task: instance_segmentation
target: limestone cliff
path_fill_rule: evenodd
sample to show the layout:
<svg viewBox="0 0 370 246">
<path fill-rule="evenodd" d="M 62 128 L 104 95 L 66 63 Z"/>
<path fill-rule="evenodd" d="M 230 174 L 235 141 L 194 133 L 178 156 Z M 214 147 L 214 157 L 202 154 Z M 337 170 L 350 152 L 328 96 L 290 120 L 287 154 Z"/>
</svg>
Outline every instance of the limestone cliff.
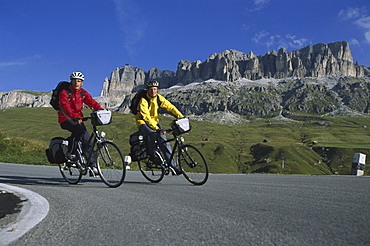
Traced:
<svg viewBox="0 0 370 246">
<path fill-rule="evenodd" d="M 0 92 L 0 109 L 12 108 L 23 107 L 51 107 L 50 103 L 51 93 L 46 92 L 24 91 L 14 90 L 16 91 L 4 92 Z"/>
<path fill-rule="evenodd" d="M 176 72 L 168 71 L 161 71 L 156 68 L 151 68 L 147 73 L 140 68 L 127 65 L 123 67 L 117 68 L 112 72 L 110 79 L 105 80 L 102 93 L 105 97 L 114 98 L 123 98 L 123 96 L 142 88 L 146 81 L 154 79 L 159 81 L 162 88 L 167 88 L 178 83 L 187 84 L 197 81 L 204 81 L 212 79 L 221 81 L 232 82 L 244 78 L 250 80 L 258 80 L 264 78 L 273 78 L 277 79 L 291 77 L 313 77 L 344 76 L 363 77 L 370 76 L 370 72 L 368 68 L 354 63 L 348 42 L 342 41 L 326 44 L 320 43 L 315 45 L 311 45 L 298 50 L 287 52 L 285 48 L 281 48 L 277 51 L 272 51 L 262 56 L 256 56 L 252 51 L 248 54 L 235 50 L 227 50 L 221 53 L 215 53 L 210 55 L 204 62 L 198 61 L 191 62 L 187 60 L 181 60 L 178 64 Z"/>
</svg>

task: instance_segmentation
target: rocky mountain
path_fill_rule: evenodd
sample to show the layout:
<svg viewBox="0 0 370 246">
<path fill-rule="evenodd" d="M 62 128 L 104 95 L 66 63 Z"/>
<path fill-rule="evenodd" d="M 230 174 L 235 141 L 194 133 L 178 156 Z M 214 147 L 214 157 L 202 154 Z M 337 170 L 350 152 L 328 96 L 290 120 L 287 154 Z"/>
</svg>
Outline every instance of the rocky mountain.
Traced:
<svg viewBox="0 0 370 246">
<path fill-rule="evenodd" d="M 141 68 L 126 65 L 115 69 L 111 74 L 110 78 L 105 79 L 100 97 L 96 98 L 104 107 L 118 110 L 123 113 L 130 113 L 128 106 L 135 92 L 143 88 L 147 80 L 158 80 L 160 84 L 161 94 L 175 104 L 182 112 L 195 118 L 227 123 L 231 121 L 235 123 L 242 121 L 249 117 L 285 117 L 291 115 L 298 111 L 307 113 L 324 114 L 350 113 L 365 114 L 369 113 L 370 80 L 370 69 L 366 67 L 353 62 L 351 51 L 347 42 L 342 41 L 328 44 L 321 44 L 311 45 L 301 49 L 289 52 L 282 48 L 278 51 L 272 51 L 262 56 L 257 56 L 251 52 L 247 54 L 234 50 L 227 50 L 221 53 L 215 53 L 203 62 L 199 61 L 192 62 L 185 60 L 179 61 L 176 73 L 168 70 L 162 71 L 152 67 L 147 73 Z M 37 92 L 14 91 L 0 93 L 0 108 L 23 107 L 49 107 L 51 92 Z"/>
<path fill-rule="evenodd" d="M 370 93 L 370 78 L 365 77 L 361 78 L 351 77 L 310 77 L 308 78 L 301 78 L 263 79 L 254 81 L 245 79 L 240 79 L 236 81 L 232 82 L 209 80 L 203 82 L 193 83 L 183 86 L 175 86 L 171 88 L 161 90 L 160 94 L 164 96 L 169 100 L 185 114 L 194 118 L 210 118 L 206 121 L 233 123 L 237 123 L 249 117 L 293 117 L 295 112 L 306 113 L 312 113 L 321 115 L 339 112 L 349 112 L 366 115 L 369 111 Z M 119 108 L 120 113 L 130 113 L 128 106 L 134 94 L 131 94 L 126 96 Z M 229 122 L 221 117 L 229 119 L 233 122 Z M 218 117 L 210 117 L 210 115 L 216 116 Z"/>
<path fill-rule="evenodd" d="M 263 56 L 257 56 L 252 52 L 245 54 L 236 50 L 227 50 L 221 53 L 214 53 L 204 62 L 199 61 L 191 62 L 187 60 L 181 60 L 178 64 L 176 73 L 171 71 L 161 71 L 155 68 L 150 69 L 149 73 L 139 68 L 128 65 L 115 69 L 112 73 L 110 78 L 105 80 L 102 92 L 102 96 L 113 98 L 121 97 L 142 88 L 146 81 L 155 79 L 159 81 L 162 88 L 167 88 L 176 84 L 181 83 L 185 85 L 197 81 L 204 81 L 212 79 L 229 82 L 236 81 L 243 78 L 251 80 L 258 80 L 264 78 L 273 78 L 277 79 L 291 77 L 313 77 L 344 76 L 363 77 L 370 76 L 370 72 L 368 68 L 354 63 L 348 42 L 342 41 L 326 44 L 320 43 L 315 45 L 311 45 L 298 50 L 287 52 L 285 48 L 269 52 Z"/>
<path fill-rule="evenodd" d="M 162 71 L 156 68 L 152 68 L 146 73 L 142 68 L 134 67 L 129 65 L 125 65 L 125 66 L 117 68 L 111 73 L 110 79 L 106 78 L 104 82 L 103 87 L 101 94 L 102 97 L 117 98 L 122 98 L 122 96 L 126 95 L 139 90 L 144 87 L 145 82 L 151 80 L 158 80 L 160 83 L 162 88 L 167 88 L 177 83 L 175 77 L 176 73 L 168 70 Z"/>
<path fill-rule="evenodd" d="M 311 45 L 301 49 L 290 52 L 287 52 L 285 48 L 280 48 L 279 51 L 272 51 L 263 56 L 257 56 L 251 52 L 247 55 L 241 52 L 234 50 L 227 50 L 218 54 L 212 54 L 205 62 L 195 61 L 197 62 L 182 61 L 178 64 L 177 75 L 178 82 L 188 83 L 200 79 L 204 80 L 213 79 L 224 81 L 235 81 L 241 78 L 245 78 L 251 80 L 255 80 L 263 78 L 308 77 L 347 76 L 364 77 L 364 67 L 353 63 L 352 55 L 349 46 L 347 42 L 334 42 L 336 43 L 324 44 L 320 43 L 315 45 Z"/>
<path fill-rule="evenodd" d="M 0 92 L 0 109 L 12 108 L 23 107 L 51 107 L 49 103 L 51 98 L 51 92 L 42 92 L 30 91 L 26 91 L 14 90 L 16 91 L 4 92 Z"/>
</svg>

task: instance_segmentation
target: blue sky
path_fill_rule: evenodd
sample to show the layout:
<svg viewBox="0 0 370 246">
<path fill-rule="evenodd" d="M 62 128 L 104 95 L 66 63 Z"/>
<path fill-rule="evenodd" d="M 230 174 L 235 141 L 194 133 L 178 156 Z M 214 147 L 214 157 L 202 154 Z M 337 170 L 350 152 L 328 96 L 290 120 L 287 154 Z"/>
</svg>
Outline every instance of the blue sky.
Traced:
<svg viewBox="0 0 370 246">
<path fill-rule="evenodd" d="M 94 96 L 100 95 L 103 81 L 115 68 L 129 64 L 148 71 L 152 66 L 162 70 L 176 71 L 179 60 L 204 61 L 213 53 L 219 53 L 229 49 L 235 49 L 248 54 L 251 50 L 257 55 L 263 55 L 270 51 L 285 47 L 289 52 L 309 45 L 339 41 L 349 41 L 355 62 L 370 67 L 370 0 L 364 0 L 0 0 L 0 92 L 19 89 L 24 90 L 51 91 L 60 80 L 69 80 L 69 74 L 74 71 L 82 71 L 85 75 L 84 87 Z"/>
</svg>

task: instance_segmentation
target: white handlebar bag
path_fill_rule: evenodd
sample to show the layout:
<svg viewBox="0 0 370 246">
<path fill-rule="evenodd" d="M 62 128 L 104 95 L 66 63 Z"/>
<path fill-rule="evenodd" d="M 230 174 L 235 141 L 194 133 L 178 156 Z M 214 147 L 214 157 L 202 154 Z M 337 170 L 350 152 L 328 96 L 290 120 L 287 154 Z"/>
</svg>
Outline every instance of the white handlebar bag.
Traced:
<svg viewBox="0 0 370 246">
<path fill-rule="evenodd" d="M 97 126 L 102 125 L 106 125 L 111 123 L 112 121 L 111 111 L 105 109 L 103 110 L 98 110 L 91 113 L 92 121 L 93 125 Z"/>
<path fill-rule="evenodd" d="M 180 118 L 182 119 L 177 119 L 173 121 L 172 126 L 172 127 L 174 131 L 175 135 L 180 135 L 184 133 L 189 132 L 191 129 L 191 125 L 188 118 Z"/>
</svg>

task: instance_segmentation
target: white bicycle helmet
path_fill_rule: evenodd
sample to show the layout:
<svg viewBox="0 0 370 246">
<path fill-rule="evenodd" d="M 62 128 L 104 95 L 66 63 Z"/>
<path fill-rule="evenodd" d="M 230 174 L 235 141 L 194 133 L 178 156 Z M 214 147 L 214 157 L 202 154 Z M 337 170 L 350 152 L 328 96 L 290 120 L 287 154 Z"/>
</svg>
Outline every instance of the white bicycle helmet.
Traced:
<svg viewBox="0 0 370 246">
<path fill-rule="evenodd" d="M 83 82 L 84 78 L 84 75 L 80 72 L 73 72 L 70 76 L 71 81 L 73 79 L 81 79 Z"/>
</svg>

